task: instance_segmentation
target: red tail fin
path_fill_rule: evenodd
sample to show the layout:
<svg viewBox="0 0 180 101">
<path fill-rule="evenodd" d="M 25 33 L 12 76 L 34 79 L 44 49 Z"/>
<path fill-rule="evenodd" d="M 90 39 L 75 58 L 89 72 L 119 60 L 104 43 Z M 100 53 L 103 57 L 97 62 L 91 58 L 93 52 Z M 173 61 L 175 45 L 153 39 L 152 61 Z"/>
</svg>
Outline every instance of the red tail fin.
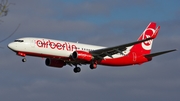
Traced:
<svg viewBox="0 0 180 101">
<path fill-rule="evenodd" d="M 156 28 L 156 23 L 155 22 L 151 22 L 140 36 L 138 39 L 138 41 L 141 40 L 148 38 L 151 38 L 149 37 L 153 38 L 152 40 L 149 40 L 145 42 L 139 43 L 141 44 L 134 45 L 132 49 L 130 50 L 133 52 L 135 52 L 143 54 L 150 54 L 153 42 L 153 41 L 154 37 L 155 39 L 157 35 L 160 28 L 160 26 Z"/>
</svg>

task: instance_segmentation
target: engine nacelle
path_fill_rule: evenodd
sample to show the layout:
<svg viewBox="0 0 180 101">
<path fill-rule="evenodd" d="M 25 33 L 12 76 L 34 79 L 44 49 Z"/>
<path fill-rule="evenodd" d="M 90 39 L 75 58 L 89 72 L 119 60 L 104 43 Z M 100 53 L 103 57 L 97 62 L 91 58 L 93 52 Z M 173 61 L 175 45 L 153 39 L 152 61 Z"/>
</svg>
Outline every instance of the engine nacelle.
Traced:
<svg viewBox="0 0 180 101">
<path fill-rule="evenodd" d="M 45 64 L 48 66 L 59 68 L 61 68 L 67 64 L 64 62 L 65 61 L 54 59 L 50 59 L 48 57 L 45 61 Z"/>
<path fill-rule="evenodd" d="M 89 52 L 83 51 L 74 51 L 72 54 L 72 58 L 76 60 L 79 60 L 88 61 L 88 62 L 92 60 L 93 58 L 93 57 Z"/>
</svg>

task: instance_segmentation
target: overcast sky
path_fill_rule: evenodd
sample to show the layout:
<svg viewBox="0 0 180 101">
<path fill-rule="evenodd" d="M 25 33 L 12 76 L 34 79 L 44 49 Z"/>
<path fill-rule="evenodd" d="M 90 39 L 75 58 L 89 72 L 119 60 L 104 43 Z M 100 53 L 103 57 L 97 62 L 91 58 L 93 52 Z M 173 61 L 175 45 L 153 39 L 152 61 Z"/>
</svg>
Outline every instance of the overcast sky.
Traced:
<svg viewBox="0 0 180 101">
<path fill-rule="evenodd" d="M 30 36 L 33 37 L 41 37 L 78 42 L 101 45 L 104 46 L 113 46 L 135 41 L 142 32 L 151 21 L 157 22 L 157 25 L 162 26 L 158 36 L 154 42 L 152 52 L 156 52 L 171 49 L 180 49 L 180 0 L 99 0 L 10 0 L 8 1 L 15 4 L 10 6 L 8 15 L 1 18 L 0 31 L 1 29 L 0 40 L 2 40 L 13 32 L 20 23 L 21 25 L 17 32 L 12 37 L 0 44 L 1 47 L 6 47 L 0 51 L 0 101 L 79 101 L 180 101 L 180 56 L 179 51 L 160 56 L 155 58 L 150 62 L 141 65 L 124 67 L 118 67 L 98 66 L 98 68 L 94 70 L 90 70 L 88 65 L 81 66 L 82 71 L 77 74 L 73 73 L 73 67 L 67 66 L 61 69 L 58 69 L 45 66 L 44 59 L 33 57 L 27 57 L 27 63 L 22 63 L 21 61 L 22 57 L 16 56 L 16 54 L 7 48 L 7 44 L 13 41 L 17 38 Z"/>
</svg>

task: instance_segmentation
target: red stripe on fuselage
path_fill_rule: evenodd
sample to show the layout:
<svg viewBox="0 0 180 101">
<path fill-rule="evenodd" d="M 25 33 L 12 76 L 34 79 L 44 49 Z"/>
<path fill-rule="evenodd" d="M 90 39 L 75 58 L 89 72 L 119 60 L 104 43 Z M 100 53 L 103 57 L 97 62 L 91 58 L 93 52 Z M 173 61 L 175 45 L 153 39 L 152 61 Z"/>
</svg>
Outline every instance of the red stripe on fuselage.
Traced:
<svg viewBox="0 0 180 101">
<path fill-rule="evenodd" d="M 151 59 L 146 58 L 142 55 L 137 55 L 139 56 L 134 57 L 132 53 L 131 53 L 127 55 L 122 57 L 116 58 L 105 58 L 105 59 L 98 62 L 97 63 L 101 65 L 114 66 L 126 66 L 138 64 L 141 64 L 145 62 L 151 61 Z M 56 56 L 47 54 L 43 54 L 28 52 L 19 52 L 25 54 L 29 56 L 32 56 L 46 58 L 53 58 L 66 60 L 75 61 L 71 59 L 73 58 L 68 57 Z"/>
</svg>

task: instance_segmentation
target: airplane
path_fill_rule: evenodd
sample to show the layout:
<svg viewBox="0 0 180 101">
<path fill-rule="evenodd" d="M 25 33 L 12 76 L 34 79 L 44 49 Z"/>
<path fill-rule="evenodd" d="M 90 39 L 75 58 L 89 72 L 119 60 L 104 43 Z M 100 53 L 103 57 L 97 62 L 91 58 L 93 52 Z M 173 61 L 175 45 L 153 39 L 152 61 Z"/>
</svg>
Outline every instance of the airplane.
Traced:
<svg viewBox="0 0 180 101">
<path fill-rule="evenodd" d="M 151 21 L 144 31 L 140 36 L 137 41 L 129 43 L 111 47 L 96 46 L 94 45 L 85 44 L 65 41 L 42 38 L 28 37 L 16 39 L 15 41 L 8 44 L 8 48 L 15 52 L 18 55 L 24 57 L 21 62 L 26 62 L 26 56 L 32 56 L 46 58 L 45 63 L 48 66 L 57 68 L 61 68 L 66 65 L 73 66 L 75 66 L 74 70 L 73 68 L 74 73 L 78 73 L 82 70 L 81 69 L 78 65 L 84 65 L 89 64 L 90 69 L 96 69 L 98 65 L 113 66 L 125 66 L 143 64 L 143 63 L 151 61 L 153 57 L 161 55 L 167 53 L 172 52 L 177 50 L 175 49 L 164 51 L 153 53 L 151 53 L 151 49 L 152 47 L 153 41 L 157 36 L 160 29 L 160 26 L 156 27 L 156 23 Z"/>
</svg>

